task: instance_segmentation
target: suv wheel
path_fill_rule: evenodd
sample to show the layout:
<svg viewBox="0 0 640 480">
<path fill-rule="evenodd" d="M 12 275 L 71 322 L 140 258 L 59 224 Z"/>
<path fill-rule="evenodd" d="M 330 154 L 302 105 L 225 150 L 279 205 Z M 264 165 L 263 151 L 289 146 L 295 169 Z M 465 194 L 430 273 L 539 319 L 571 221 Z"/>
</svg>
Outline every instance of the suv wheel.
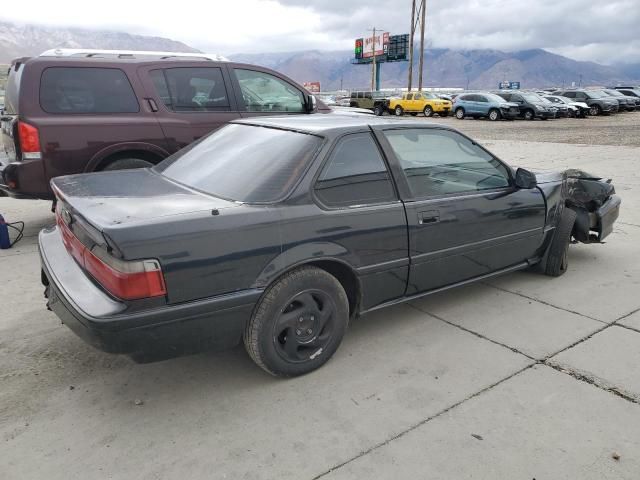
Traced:
<svg viewBox="0 0 640 480">
<path fill-rule="evenodd" d="M 384 114 L 384 110 L 382 106 L 380 105 L 376 105 L 374 108 L 374 114 L 377 116 L 381 116 Z"/>
<path fill-rule="evenodd" d="M 423 112 L 425 117 L 429 117 L 433 116 L 433 109 L 431 106 L 427 105 L 424 109 Z"/>
<path fill-rule="evenodd" d="M 465 115 L 465 112 L 463 108 L 462 107 L 455 109 L 455 114 L 456 118 L 461 120 L 464 119 Z"/>
<path fill-rule="evenodd" d="M 123 170 L 129 169 L 148 168 L 153 167 L 152 163 L 145 160 L 140 159 L 136 158 L 122 158 L 113 161 L 109 163 L 100 170 L 104 171 Z"/>
<path fill-rule="evenodd" d="M 596 116 L 601 114 L 602 112 L 602 110 L 600 106 L 596 104 L 592 105 L 591 105 L 589 109 L 589 114 L 592 116 Z"/>
<path fill-rule="evenodd" d="M 499 111 L 495 109 L 491 109 L 489 112 L 488 118 L 492 121 L 496 121 L 500 119 L 500 115 Z"/>
<path fill-rule="evenodd" d="M 349 309 L 347 295 L 338 280 L 326 271 L 315 267 L 305 266 L 292 271 L 285 275 L 267 290 L 257 305 L 244 333 L 244 344 L 249 354 L 256 364 L 272 375 L 287 377 L 305 374 L 318 368 L 331 358 L 339 346 L 347 328 L 349 317 Z"/>
<path fill-rule="evenodd" d="M 402 107 L 398 105 L 399 106 L 396 106 L 394 111 L 396 116 L 400 116 L 404 115 L 404 111 Z"/>
<path fill-rule="evenodd" d="M 528 121 L 534 120 L 535 116 L 533 111 L 529 109 L 525 110 L 523 115 L 525 120 L 530 120 Z"/>
</svg>

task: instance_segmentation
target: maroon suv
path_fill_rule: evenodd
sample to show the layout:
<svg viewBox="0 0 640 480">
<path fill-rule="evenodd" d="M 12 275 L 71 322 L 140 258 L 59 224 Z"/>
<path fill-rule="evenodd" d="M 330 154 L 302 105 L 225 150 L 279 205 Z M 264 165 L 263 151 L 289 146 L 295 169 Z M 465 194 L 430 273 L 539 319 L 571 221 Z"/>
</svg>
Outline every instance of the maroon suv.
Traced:
<svg viewBox="0 0 640 480">
<path fill-rule="evenodd" d="M 77 173 L 151 166 L 192 142 L 231 120 L 244 117 L 279 114 L 304 114 L 330 111 L 318 102 L 301 86 L 285 76 L 266 68 L 223 61 L 207 55 L 139 52 L 112 52 L 55 50 L 34 58 L 15 59 L 10 68 L 5 97 L 5 108 L 1 118 L 2 139 L 6 156 L 4 161 L 0 155 L 0 191 L 17 198 L 54 198 L 48 184 L 52 177 Z"/>
</svg>

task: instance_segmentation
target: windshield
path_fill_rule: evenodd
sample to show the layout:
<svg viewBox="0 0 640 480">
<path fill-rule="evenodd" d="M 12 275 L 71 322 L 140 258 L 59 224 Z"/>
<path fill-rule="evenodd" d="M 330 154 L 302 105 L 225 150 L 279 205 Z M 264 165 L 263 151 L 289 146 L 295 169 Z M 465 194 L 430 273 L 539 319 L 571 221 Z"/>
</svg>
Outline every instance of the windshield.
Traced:
<svg viewBox="0 0 640 480">
<path fill-rule="evenodd" d="M 610 96 L 599 90 L 590 90 L 585 93 L 590 97 L 588 98 L 596 99 L 605 97 Z"/>
<path fill-rule="evenodd" d="M 604 90 L 604 93 L 610 96 L 615 96 L 624 97 L 624 94 L 616 90 Z"/>
<path fill-rule="evenodd" d="M 528 101 L 529 102 L 536 103 L 540 103 L 545 101 L 542 98 L 537 95 L 533 93 L 521 93 L 522 97 Z"/>
<path fill-rule="evenodd" d="M 153 169 L 172 180 L 221 198 L 248 203 L 270 203 L 281 199 L 288 194 L 308 165 L 322 142 L 322 138 L 312 135 L 265 127 L 236 124 L 230 124 L 218 130 L 204 139 L 169 157 Z"/>
<path fill-rule="evenodd" d="M 489 100 L 493 102 L 501 103 L 505 103 L 506 101 L 505 99 L 497 95 L 493 94 L 481 94 Z"/>
</svg>

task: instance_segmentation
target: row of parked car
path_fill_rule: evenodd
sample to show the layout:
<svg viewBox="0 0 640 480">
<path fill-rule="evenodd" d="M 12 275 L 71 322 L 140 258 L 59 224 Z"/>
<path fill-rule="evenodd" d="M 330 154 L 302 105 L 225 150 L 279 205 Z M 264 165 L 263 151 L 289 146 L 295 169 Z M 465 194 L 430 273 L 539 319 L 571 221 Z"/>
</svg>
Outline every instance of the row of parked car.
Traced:
<svg viewBox="0 0 640 480">
<path fill-rule="evenodd" d="M 457 95 L 453 100 L 452 108 L 456 118 L 462 119 L 466 117 L 484 117 L 494 120 L 522 118 L 528 120 L 540 119 L 545 120 L 553 118 L 584 118 L 588 116 L 605 115 L 618 112 L 640 110 L 640 88 L 626 87 L 617 87 L 602 89 L 577 89 L 530 91 L 505 91 L 468 93 Z"/>
<path fill-rule="evenodd" d="M 390 114 L 398 116 L 424 114 L 427 118 L 434 115 L 445 116 L 453 114 L 460 119 L 468 117 L 484 117 L 493 120 L 522 118 L 526 120 L 560 118 L 584 118 L 588 116 L 605 115 L 613 113 L 640 109 L 640 87 L 627 87 L 624 86 L 600 89 L 554 89 L 534 91 L 507 90 L 465 93 L 449 95 L 423 91 L 415 92 L 406 92 L 399 96 L 386 96 L 380 92 L 351 92 L 350 106 L 371 110 L 376 115 Z"/>
</svg>

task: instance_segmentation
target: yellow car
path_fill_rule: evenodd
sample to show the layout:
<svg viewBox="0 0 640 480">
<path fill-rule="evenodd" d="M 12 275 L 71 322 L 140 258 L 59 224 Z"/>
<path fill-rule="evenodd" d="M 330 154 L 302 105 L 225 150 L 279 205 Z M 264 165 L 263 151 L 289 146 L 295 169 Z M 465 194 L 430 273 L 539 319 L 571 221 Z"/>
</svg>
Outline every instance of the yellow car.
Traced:
<svg viewBox="0 0 640 480">
<path fill-rule="evenodd" d="M 427 92 L 410 92 L 402 95 L 402 98 L 392 98 L 389 102 L 389 111 L 400 117 L 406 113 L 414 115 L 418 113 L 423 113 L 427 117 L 431 117 L 435 112 L 442 116 L 447 116 L 452 110 L 452 102 L 438 97 L 435 94 Z"/>
</svg>

